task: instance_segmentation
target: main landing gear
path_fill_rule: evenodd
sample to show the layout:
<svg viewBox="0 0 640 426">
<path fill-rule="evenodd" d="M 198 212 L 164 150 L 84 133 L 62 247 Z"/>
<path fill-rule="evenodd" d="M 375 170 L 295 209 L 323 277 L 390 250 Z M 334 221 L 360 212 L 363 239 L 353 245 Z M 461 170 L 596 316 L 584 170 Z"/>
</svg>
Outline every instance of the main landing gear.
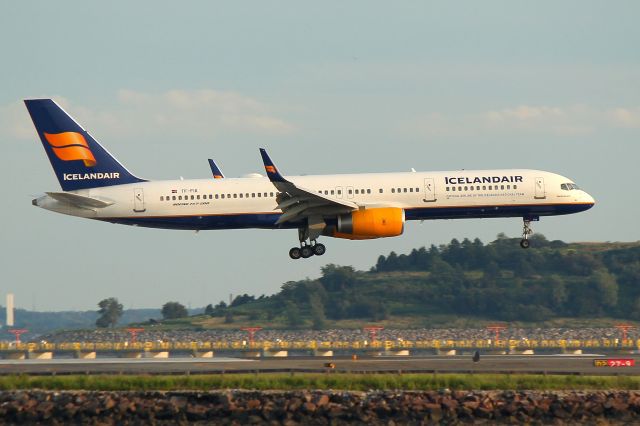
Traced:
<svg viewBox="0 0 640 426">
<path fill-rule="evenodd" d="M 324 228 L 324 222 L 311 217 L 309 224 L 306 228 L 299 228 L 298 233 L 299 235 L 300 247 L 294 247 L 290 249 L 289 254 L 290 257 L 295 260 L 302 258 L 308 258 L 312 256 L 321 256 L 326 252 L 326 248 L 322 243 L 317 243 L 316 239 Z M 320 226 L 315 226 L 316 223 L 321 224 Z"/>
<path fill-rule="evenodd" d="M 520 242 L 520 246 L 524 249 L 528 249 L 530 246 L 529 236 L 533 234 L 533 231 L 530 225 L 532 221 L 537 221 L 540 219 L 537 217 L 523 217 L 523 228 L 522 239 Z"/>
<path fill-rule="evenodd" d="M 293 259 L 308 258 L 315 255 L 320 256 L 326 252 L 326 248 L 323 244 L 313 241 L 312 244 L 303 243 L 300 248 L 296 247 L 291 248 L 289 252 L 289 256 Z"/>
</svg>

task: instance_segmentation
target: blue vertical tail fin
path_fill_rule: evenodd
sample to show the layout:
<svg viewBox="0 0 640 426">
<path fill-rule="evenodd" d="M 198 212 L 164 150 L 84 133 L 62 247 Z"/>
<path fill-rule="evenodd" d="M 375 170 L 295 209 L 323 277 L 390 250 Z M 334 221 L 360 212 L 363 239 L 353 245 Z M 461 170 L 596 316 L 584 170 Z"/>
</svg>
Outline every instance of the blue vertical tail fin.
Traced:
<svg viewBox="0 0 640 426">
<path fill-rule="evenodd" d="M 52 99 L 35 99 L 24 101 L 39 136 L 62 188 L 65 191 L 134 183 L 144 181 L 131 173 L 121 164 L 105 149 L 80 125 L 58 105 Z"/>
</svg>

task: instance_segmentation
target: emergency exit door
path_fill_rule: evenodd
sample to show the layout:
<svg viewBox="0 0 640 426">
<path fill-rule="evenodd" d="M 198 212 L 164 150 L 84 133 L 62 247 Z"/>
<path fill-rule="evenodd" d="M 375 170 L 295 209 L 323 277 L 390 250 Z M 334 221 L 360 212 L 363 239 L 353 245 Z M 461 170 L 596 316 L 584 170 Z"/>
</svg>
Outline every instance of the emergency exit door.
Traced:
<svg viewBox="0 0 640 426">
<path fill-rule="evenodd" d="M 424 194 L 425 198 L 422 200 L 425 202 L 435 202 L 436 200 L 436 196 L 434 179 L 432 178 L 425 178 L 424 181 Z"/>
<path fill-rule="evenodd" d="M 545 186 L 544 179 L 543 177 L 536 177 L 535 180 L 535 198 L 538 199 L 542 199 L 546 198 Z"/>
<path fill-rule="evenodd" d="M 136 212 L 143 212 L 146 210 L 144 200 L 144 196 L 143 189 L 141 188 L 135 188 L 134 191 L 134 209 L 132 209 Z"/>
</svg>

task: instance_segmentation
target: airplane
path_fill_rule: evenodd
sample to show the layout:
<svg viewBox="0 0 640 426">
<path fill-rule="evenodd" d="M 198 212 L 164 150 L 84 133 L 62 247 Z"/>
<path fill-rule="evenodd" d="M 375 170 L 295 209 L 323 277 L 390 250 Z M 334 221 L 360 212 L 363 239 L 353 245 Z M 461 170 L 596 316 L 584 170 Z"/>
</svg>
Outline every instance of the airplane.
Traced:
<svg viewBox="0 0 640 426">
<path fill-rule="evenodd" d="M 399 236 L 404 232 L 405 222 L 414 220 L 521 217 L 523 221 L 521 248 L 530 248 L 531 223 L 542 217 L 582 212 L 594 206 L 595 200 L 568 178 L 545 171 L 521 169 L 418 172 L 285 176 L 279 170 L 264 149 L 259 149 L 267 176 L 255 174 L 240 178 L 150 181 L 133 175 L 52 99 L 29 99 L 25 104 L 63 191 L 51 191 L 33 200 L 32 205 L 59 213 L 119 224 L 163 229 L 200 230 L 253 228 L 274 229 L 298 229 L 299 246 L 290 249 L 289 256 L 293 259 L 324 255 L 326 247 L 317 241 L 320 236 L 357 240 Z"/>
</svg>

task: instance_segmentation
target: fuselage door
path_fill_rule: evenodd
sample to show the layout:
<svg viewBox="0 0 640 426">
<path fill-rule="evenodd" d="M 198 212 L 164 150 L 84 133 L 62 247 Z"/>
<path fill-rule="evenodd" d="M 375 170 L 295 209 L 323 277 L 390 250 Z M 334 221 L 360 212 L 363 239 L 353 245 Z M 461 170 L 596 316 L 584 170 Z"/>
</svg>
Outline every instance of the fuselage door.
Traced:
<svg viewBox="0 0 640 426">
<path fill-rule="evenodd" d="M 336 198 L 341 199 L 343 198 L 343 187 L 339 186 L 335 188 L 336 192 Z"/>
<path fill-rule="evenodd" d="M 354 195 L 353 187 L 349 186 L 345 188 L 345 189 L 347 193 L 347 198 L 351 199 L 355 196 Z"/>
<path fill-rule="evenodd" d="M 546 198 L 544 179 L 543 177 L 536 177 L 535 180 L 535 198 L 538 199 L 542 199 Z"/>
<path fill-rule="evenodd" d="M 134 209 L 132 209 L 136 212 L 143 212 L 146 210 L 144 200 L 144 196 L 143 189 L 141 188 L 135 188 L 134 191 Z"/>
<path fill-rule="evenodd" d="M 424 189 L 425 193 L 424 194 L 425 198 L 422 200 L 425 202 L 435 202 L 436 200 L 436 195 L 434 179 L 432 178 L 425 178 L 424 181 Z"/>
</svg>

